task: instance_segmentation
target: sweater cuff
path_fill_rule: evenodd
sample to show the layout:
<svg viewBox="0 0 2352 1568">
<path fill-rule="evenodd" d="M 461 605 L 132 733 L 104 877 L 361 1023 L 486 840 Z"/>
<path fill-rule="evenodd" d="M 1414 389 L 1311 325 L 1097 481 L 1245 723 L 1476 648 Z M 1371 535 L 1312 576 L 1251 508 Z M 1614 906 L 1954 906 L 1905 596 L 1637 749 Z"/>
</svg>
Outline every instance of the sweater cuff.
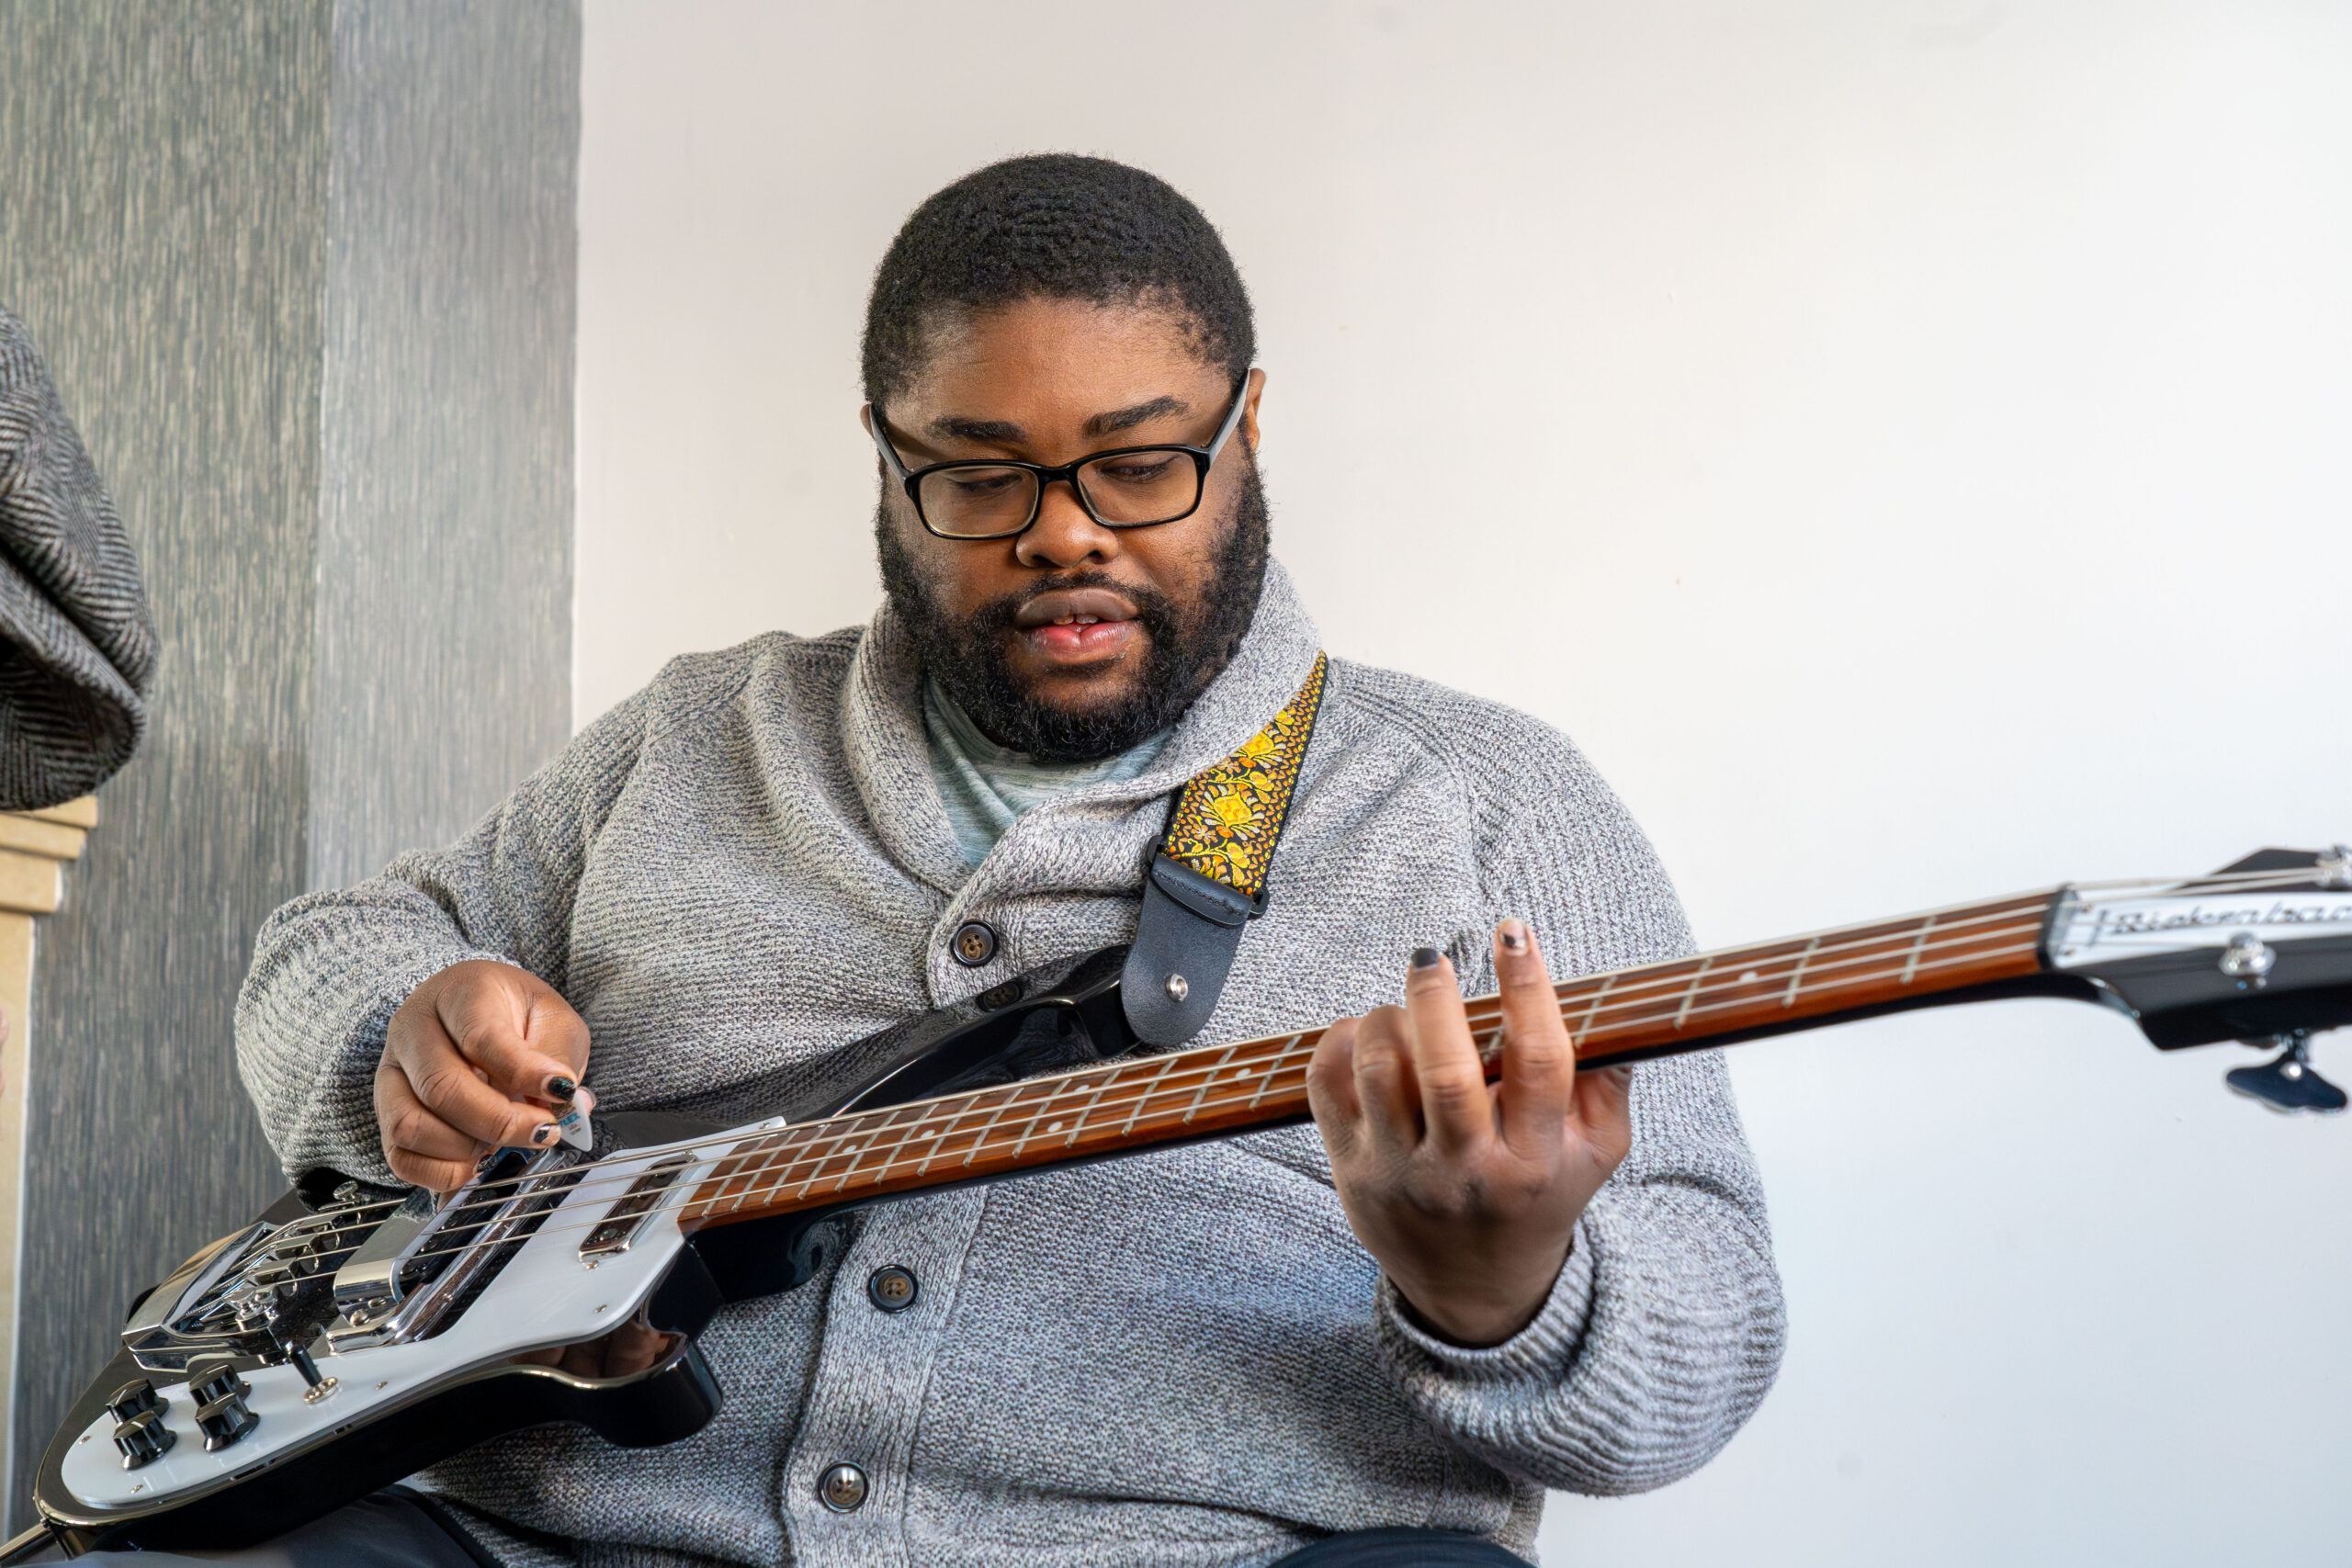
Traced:
<svg viewBox="0 0 2352 1568">
<path fill-rule="evenodd" d="M 287 1160 L 289 1176 L 318 1164 L 331 1165 L 349 1175 L 381 1183 L 403 1185 L 390 1167 L 375 1110 L 374 1083 L 392 1016 L 416 988 L 446 968 L 468 960 L 483 959 L 512 964 L 511 957 L 461 944 L 410 952 L 392 964 L 358 1008 L 318 1081 L 314 1133 L 299 1155 Z"/>
<path fill-rule="evenodd" d="M 1571 1248 L 1552 1289 L 1534 1318 L 1515 1336 L 1493 1347 L 1463 1347 L 1439 1337 L 1419 1324 L 1393 1282 L 1383 1274 L 1376 1296 L 1376 1334 L 1390 1360 L 1411 1382 L 1432 1376 L 1464 1384 L 1521 1383 L 1530 1380 L 1555 1382 L 1577 1356 L 1586 1332 L 1594 1294 L 1596 1253 L 1582 1217 L 1572 1234 Z"/>
</svg>

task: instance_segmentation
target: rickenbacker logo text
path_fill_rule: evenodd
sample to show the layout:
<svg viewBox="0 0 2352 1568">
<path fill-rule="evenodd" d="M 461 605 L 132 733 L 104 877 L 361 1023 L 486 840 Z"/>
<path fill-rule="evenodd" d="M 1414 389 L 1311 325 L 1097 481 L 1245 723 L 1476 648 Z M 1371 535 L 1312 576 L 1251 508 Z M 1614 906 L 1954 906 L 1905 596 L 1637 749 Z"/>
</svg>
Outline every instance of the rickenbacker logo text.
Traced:
<svg viewBox="0 0 2352 1568">
<path fill-rule="evenodd" d="M 2104 939 L 2216 930 L 2342 925 L 2352 926 L 2352 897 L 2340 897 L 2313 902 L 2277 899 L 2267 904 L 2222 906 L 2172 901 L 2155 901 L 2120 906 L 2092 906 L 2088 928 L 2069 935 L 2089 945 Z"/>
</svg>

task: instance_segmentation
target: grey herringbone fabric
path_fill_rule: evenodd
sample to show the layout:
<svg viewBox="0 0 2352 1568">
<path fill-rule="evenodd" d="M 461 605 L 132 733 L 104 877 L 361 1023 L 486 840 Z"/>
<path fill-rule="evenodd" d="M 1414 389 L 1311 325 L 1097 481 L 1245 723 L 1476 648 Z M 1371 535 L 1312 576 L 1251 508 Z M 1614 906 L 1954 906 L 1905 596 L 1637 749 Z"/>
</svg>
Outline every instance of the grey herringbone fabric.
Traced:
<svg viewBox="0 0 2352 1568">
<path fill-rule="evenodd" d="M 1317 1134 L 1301 1127 L 881 1206 L 854 1224 L 843 1258 L 801 1291 L 727 1309 L 704 1339 L 728 1403 L 707 1431 L 668 1448 L 624 1452 L 578 1429 L 542 1430 L 489 1443 L 436 1472 L 516 1562 L 595 1565 L 964 1563 L 1030 1568 L 1228 1568 L 1266 1562 L 1326 1531 L 1406 1524 L 1478 1533 L 1528 1552 L 1545 1486 L 1618 1494 L 1665 1484 L 1705 1462 L 1761 1400 L 1778 1364 L 1783 1323 L 1759 1189 L 1719 1059 L 1711 1054 L 1637 1068 L 1634 1154 L 1583 1216 L 1569 1263 L 1537 1321 L 1505 1346 L 1472 1351 L 1440 1343 L 1410 1323 L 1347 1227 Z M 287 1165 L 383 1171 L 368 1090 L 388 1017 L 416 982 L 461 958 L 499 956 L 547 976 L 584 1014 L 595 1042 L 588 1077 L 610 1107 L 681 1102 L 783 1066 L 799 1068 L 808 1103 L 845 1089 L 857 1068 L 839 1047 L 921 1010 L 1132 935 L 1142 869 L 1174 789 L 1250 737 L 1302 683 L 1319 640 L 1279 567 L 1243 648 L 1140 776 L 1083 787 L 1020 817 L 975 871 L 956 839 L 927 762 L 916 657 L 894 618 L 814 639 L 778 635 L 685 660 L 594 724 L 458 846 L 400 859 L 378 880 L 292 902 L 265 928 L 239 1010 L 239 1063 Z M 1262 919 L 1250 927 L 1206 1040 L 1261 1036 L 1397 999 L 1410 948 L 1442 942 L 1472 985 L 1491 987 L 1487 932 L 1505 914 L 1528 918 L 1561 973 L 1623 965 L 1687 951 L 1685 922 L 1650 847 L 1567 740 L 1522 715 L 1406 676 L 1336 660 Z M 870 1499 L 845 1516 L 818 1504 L 818 1477 L 842 1461 L 866 1470 Z M 920 1298 L 897 1315 L 869 1305 L 865 1280 L 886 1264 L 914 1270 Z M 971 919 L 1001 934 L 992 963 L 964 968 L 948 938 Z"/>
<path fill-rule="evenodd" d="M 156 660 L 156 634 L 142 595 L 140 570 L 111 502 L 62 406 L 28 332 L 17 317 L 0 308 L 0 809 L 19 810 L 52 806 L 89 792 L 129 761 L 145 732 L 143 697 Z"/>
</svg>

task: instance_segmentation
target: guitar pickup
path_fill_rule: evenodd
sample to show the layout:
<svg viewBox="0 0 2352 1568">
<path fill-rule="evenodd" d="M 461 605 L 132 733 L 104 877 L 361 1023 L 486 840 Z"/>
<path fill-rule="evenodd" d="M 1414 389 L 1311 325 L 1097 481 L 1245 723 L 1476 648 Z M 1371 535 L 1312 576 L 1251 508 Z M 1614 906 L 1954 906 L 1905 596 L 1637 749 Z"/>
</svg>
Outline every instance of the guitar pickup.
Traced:
<svg viewBox="0 0 2352 1568">
<path fill-rule="evenodd" d="M 578 1249 L 582 1265 L 593 1269 L 606 1258 L 626 1253 L 660 1203 L 664 1193 L 675 1185 L 693 1161 L 683 1155 L 658 1162 L 639 1177 L 615 1203 L 604 1220 L 593 1226 Z"/>
</svg>

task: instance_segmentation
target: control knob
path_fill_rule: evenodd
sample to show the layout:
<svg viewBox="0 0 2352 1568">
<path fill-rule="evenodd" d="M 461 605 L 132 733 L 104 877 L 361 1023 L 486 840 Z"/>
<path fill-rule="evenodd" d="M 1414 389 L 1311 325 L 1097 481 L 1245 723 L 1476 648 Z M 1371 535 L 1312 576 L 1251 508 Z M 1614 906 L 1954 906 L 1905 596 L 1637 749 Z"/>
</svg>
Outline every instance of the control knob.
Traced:
<svg viewBox="0 0 2352 1568">
<path fill-rule="evenodd" d="M 224 1359 L 197 1361 L 190 1368 L 189 1397 L 197 1404 L 196 1421 L 204 1435 L 207 1451 L 217 1450 L 235 1443 L 254 1428 L 260 1419 L 244 1403 L 250 1387 L 236 1371 L 233 1363 Z"/>
<path fill-rule="evenodd" d="M 124 1469 L 137 1469 L 160 1457 L 173 1447 L 177 1435 L 164 1424 L 159 1408 L 139 1411 L 118 1425 L 113 1434 L 113 1441 L 123 1457 Z"/>
<path fill-rule="evenodd" d="M 142 1379 L 122 1385 L 109 1399 L 107 1408 L 119 1423 L 127 1423 L 142 1414 L 163 1411 L 166 1403 L 156 1392 L 152 1382 Z"/>
</svg>

